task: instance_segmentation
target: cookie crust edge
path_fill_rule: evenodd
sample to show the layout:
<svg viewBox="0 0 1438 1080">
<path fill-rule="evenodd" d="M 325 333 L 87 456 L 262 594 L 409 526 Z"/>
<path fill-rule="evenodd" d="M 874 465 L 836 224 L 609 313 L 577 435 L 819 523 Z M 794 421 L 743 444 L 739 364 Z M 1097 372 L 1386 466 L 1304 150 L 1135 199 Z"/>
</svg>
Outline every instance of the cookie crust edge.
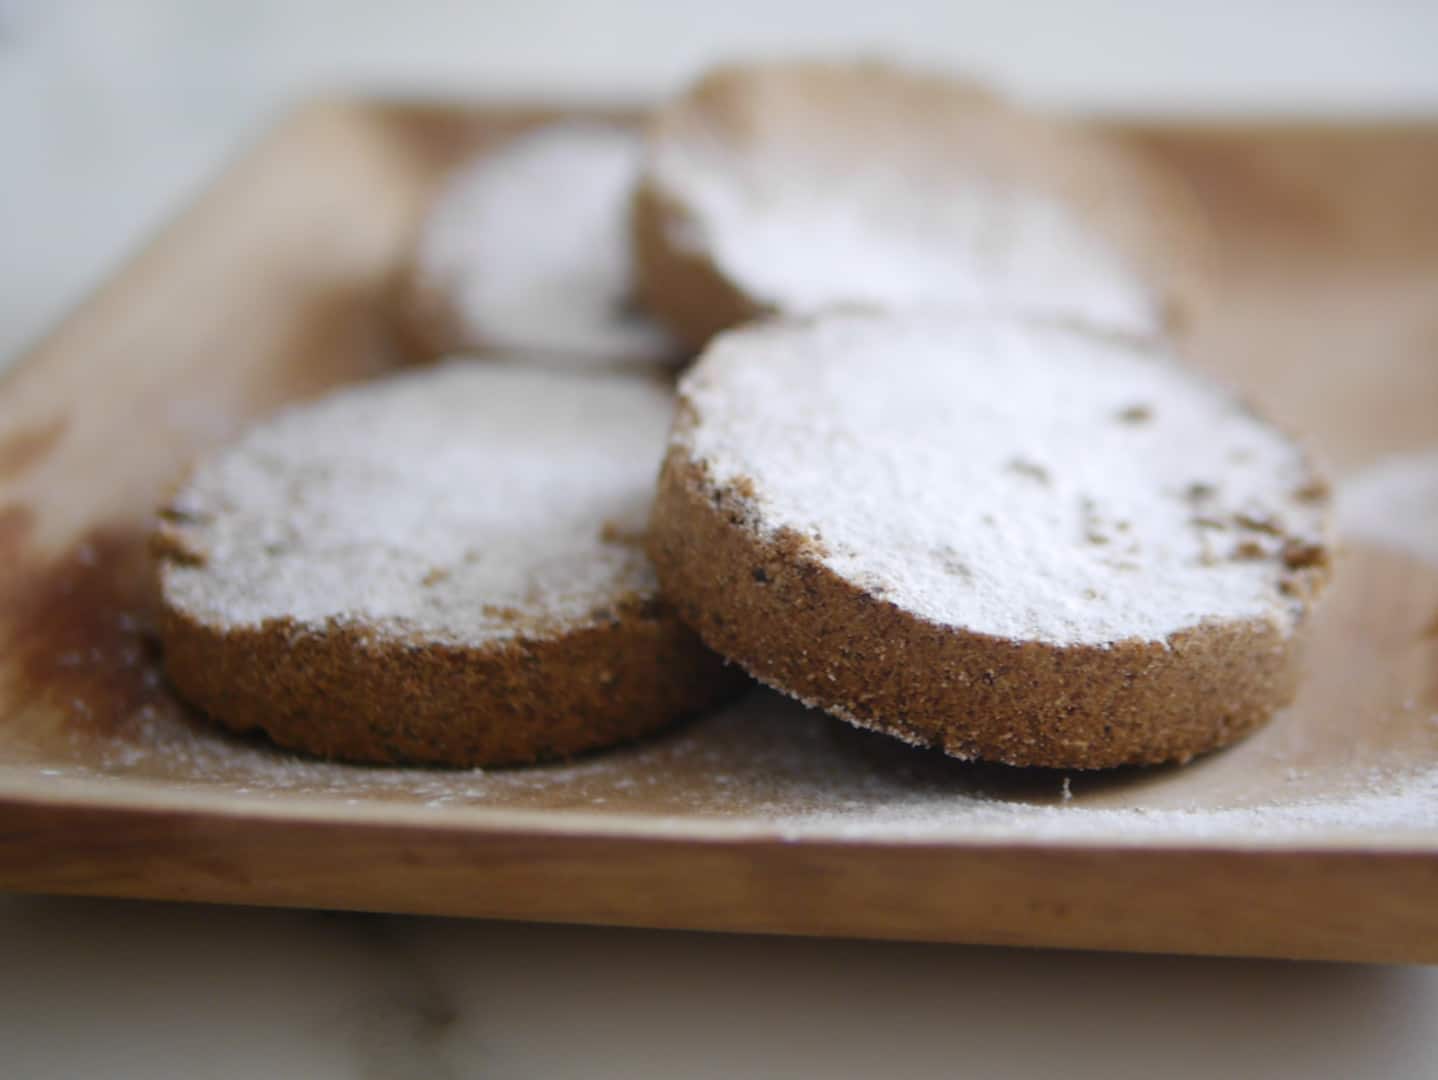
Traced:
<svg viewBox="0 0 1438 1080">
<path fill-rule="evenodd" d="M 662 470 L 649 536 L 649 550 L 664 591 L 705 642 L 768 685 L 858 726 L 960 757 L 1027 766 L 1084 769 L 1184 761 L 1235 742 L 1261 726 L 1295 697 L 1306 619 L 1290 635 L 1263 621 L 1213 621 L 1175 633 L 1165 642 L 1123 641 L 1107 647 L 1015 641 L 938 625 L 867 592 L 823 565 L 814 541 L 791 532 L 762 536 L 742 484 L 719 486 L 682 445 L 672 445 Z M 1312 594 L 1322 582 L 1311 574 L 1302 584 Z"/>
<path fill-rule="evenodd" d="M 668 605 L 636 597 L 617 605 L 611 617 L 569 629 L 468 646 L 410 640 L 360 625 L 337 622 L 319 628 L 280 618 L 255 627 L 217 628 L 162 599 L 159 622 L 166 674 L 182 696 L 222 725 L 239 732 L 261 730 L 280 746 L 327 758 L 379 764 L 429 764 L 470 767 L 520 764 L 565 757 L 643 736 L 729 698 L 743 684 L 741 673 L 705 648 Z"/>
</svg>

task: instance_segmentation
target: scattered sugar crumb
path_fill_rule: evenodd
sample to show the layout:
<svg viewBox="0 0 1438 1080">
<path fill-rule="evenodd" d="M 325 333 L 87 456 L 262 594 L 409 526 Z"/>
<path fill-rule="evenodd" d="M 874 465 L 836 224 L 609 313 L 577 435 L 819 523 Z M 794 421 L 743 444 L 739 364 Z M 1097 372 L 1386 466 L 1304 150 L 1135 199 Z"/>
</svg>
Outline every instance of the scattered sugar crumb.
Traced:
<svg viewBox="0 0 1438 1080">
<path fill-rule="evenodd" d="M 976 838 L 1065 840 L 1100 839 L 1114 843 L 1260 841 L 1373 831 L 1430 834 L 1438 825 L 1438 769 L 1402 770 L 1365 766 L 1322 774 L 1276 762 L 1266 771 L 1279 784 L 1234 793 L 1220 806 L 1173 805 L 1159 775 L 1138 773 L 1132 790 L 1097 783 L 1077 793 L 1068 775 L 1055 791 L 1051 774 L 963 763 L 852 729 L 762 689 L 729 707 L 658 737 L 569 762 L 520 769 L 458 770 L 353 766 L 298 757 L 258 740 L 237 737 L 156 709 L 123 739 L 77 747 L 76 761 L 63 770 L 67 777 L 140 777 L 188 790 L 219 791 L 276 803 L 295 797 L 330 799 L 343 806 L 409 805 L 446 815 L 472 815 L 490 809 L 571 809 L 591 805 L 596 822 L 631 812 L 675 822 L 724 822 L 794 841 L 830 838 L 936 841 Z M 1309 783 L 1284 783 L 1301 774 Z"/>
</svg>

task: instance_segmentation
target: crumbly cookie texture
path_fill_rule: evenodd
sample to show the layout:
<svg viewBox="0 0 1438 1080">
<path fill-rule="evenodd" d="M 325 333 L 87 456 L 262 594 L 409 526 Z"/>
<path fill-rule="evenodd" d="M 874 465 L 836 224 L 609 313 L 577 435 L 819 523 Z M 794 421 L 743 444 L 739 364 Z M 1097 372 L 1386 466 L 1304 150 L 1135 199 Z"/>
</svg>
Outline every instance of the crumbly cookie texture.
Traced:
<svg viewBox="0 0 1438 1080">
<path fill-rule="evenodd" d="M 1134 334 L 1153 334 L 1178 319 L 1193 297 L 1204 245 L 1200 217 L 1180 183 L 1104 135 L 1023 112 L 970 85 L 878 64 L 790 63 L 721 68 L 660 112 L 650 130 L 650 150 L 636 203 L 635 228 L 642 291 L 650 307 L 692 345 L 760 312 L 805 315 L 846 303 L 888 309 L 948 305 L 1073 320 Z"/>
<path fill-rule="evenodd" d="M 634 272 L 628 214 L 643 149 L 642 135 L 633 129 L 606 124 L 570 121 L 546 125 L 482 153 L 453 171 L 426 217 L 405 283 L 404 308 L 409 335 L 428 359 L 454 352 L 521 349 L 534 361 L 557 366 L 596 367 L 674 363 L 683 355 L 674 339 L 633 304 Z"/>
<path fill-rule="evenodd" d="M 650 530 L 650 548 L 664 589 L 708 643 L 769 684 L 859 724 L 956 754 L 1022 764 L 1089 767 L 1183 759 L 1234 740 L 1291 698 L 1301 629 L 1329 571 L 1327 487 L 1299 447 L 1229 395 L 1170 362 L 1160 348 L 1072 328 L 938 312 L 891 316 L 835 313 L 820 318 L 760 325 L 721 336 L 686 377 Z"/>
<path fill-rule="evenodd" d="M 659 597 L 652 568 L 641 548 L 654 471 L 672 409 L 672 395 L 655 379 L 456 363 L 355 388 L 281 414 L 199 465 L 162 513 L 155 537 L 168 674 L 184 695 L 230 727 L 264 729 L 280 743 L 324 755 L 362 760 L 494 764 L 565 755 L 646 732 L 717 699 L 734 679 Z"/>
</svg>

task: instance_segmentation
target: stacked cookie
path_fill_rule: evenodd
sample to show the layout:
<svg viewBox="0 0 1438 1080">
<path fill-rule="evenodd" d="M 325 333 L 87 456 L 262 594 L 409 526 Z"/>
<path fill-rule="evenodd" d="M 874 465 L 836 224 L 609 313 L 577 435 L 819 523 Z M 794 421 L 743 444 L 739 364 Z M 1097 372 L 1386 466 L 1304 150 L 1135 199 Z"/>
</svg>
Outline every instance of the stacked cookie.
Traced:
<svg viewBox="0 0 1438 1080">
<path fill-rule="evenodd" d="M 658 112 L 645 136 L 597 124 L 554 124 L 461 167 L 437 201 L 417 246 L 402 313 L 423 356 L 471 354 L 283 413 L 196 469 L 164 513 L 157 535 L 168 669 L 178 688 L 219 720 L 315 753 L 363 760 L 495 764 L 566 755 L 650 731 L 733 692 L 743 672 L 852 723 L 966 758 L 1077 768 L 1182 760 L 1240 738 L 1292 697 L 1301 631 L 1328 575 L 1327 488 L 1300 448 L 1239 401 L 1183 367 L 1174 339 L 1202 306 L 1202 228 L 1181 187 L 1103 135 L 1026 114 L 970 85 L 877 65 L 794 63 L 722 69 Z M 673 392 L 664 374 L 698 350 Z"/>
</svg>

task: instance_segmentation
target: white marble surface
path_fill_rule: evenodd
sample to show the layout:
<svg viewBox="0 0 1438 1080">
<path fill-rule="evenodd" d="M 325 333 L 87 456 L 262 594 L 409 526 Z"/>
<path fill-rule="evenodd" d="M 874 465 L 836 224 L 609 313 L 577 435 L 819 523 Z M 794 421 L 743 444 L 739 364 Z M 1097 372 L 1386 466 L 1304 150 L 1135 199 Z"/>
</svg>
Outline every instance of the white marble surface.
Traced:
<svg viewBox="0 0 1438 1080">
<path fill-rule="evenodd" d="M 0 1077 L 305 1078 L 870 1076 L 1099 1077 L 1431 1077 L 1438 1074 L 1438 969 L 1106 956 L 929 946 L 789 940 L 18 897 L 0 898 Z M 590 92 L 613 98 L 663 91 L 715 56 L 780 49 L 873 47 L 989 72 L 1034 99 L 1110 110 L 1438 113 L 1438 5 L 1421 0 L 1345 3 L 1211 1 L 1205 5 L 913 0 L 729 0 L 700 18 L 678 3 L 583 5 L 546 0 L 403 4 L 366 1 L 0 0 L 0 238 L 0 358 L 12 356 L 107 271 L 287 101 L 322 88 L 404 89 L 446 93 Z"/>
<path fill-rule="evenodd" d="M 1357 1077 L 1430 1078 L 1435 1074 L 1433 979 L 1426 969 L 1112 956 L 956 947 L 760 938 L 52 899 L 13 899 L 0 905 L 0 1074 L 13 1077 L 356 1078 L 376 1080 L 444 1080 L 451 1078 L 887 1077 L 973 1076 L 991 1080 L 1257 1077 L 1350 1080 Z"/>
</svg>

